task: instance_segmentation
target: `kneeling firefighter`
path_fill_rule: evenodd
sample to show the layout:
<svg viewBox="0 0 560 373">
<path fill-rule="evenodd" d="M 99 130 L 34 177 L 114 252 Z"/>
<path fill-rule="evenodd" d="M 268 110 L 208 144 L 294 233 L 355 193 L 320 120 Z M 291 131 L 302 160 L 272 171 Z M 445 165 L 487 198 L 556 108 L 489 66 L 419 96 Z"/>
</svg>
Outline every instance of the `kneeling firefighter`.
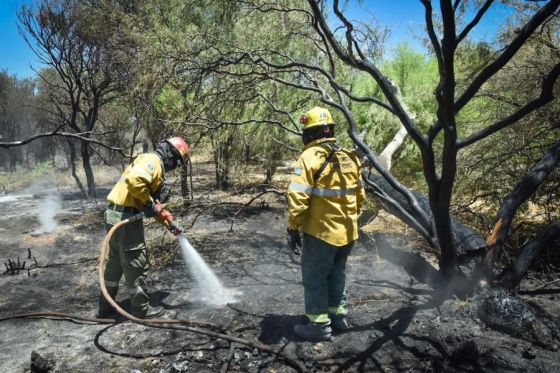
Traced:
<svg viewBox="0 0 560 373">
<path fill-rule="evenodd" d="M 301 338 L 311 341 L 325 341 L 331 339 L 332 330 L 341 331 L 348 330 L 345 288 L 347 259 L 358 236 L 357 221 L 365 194 L 362 186 L 359 160 L 353 153 L 340 147 L 334 137 L 334 125 L 330 112 L 325 108 L 314 107 L 301 117 L 300 121 L 303 125 L 303 137 L 304 149 L 296 164 L 288 189 L 288 245 L 296 254 L 302 245 L 300 231 L 303 232 L 303 249 L 301 261 L 305 303 L 305 313 L 309 322 L 294 326 L 294 332 Z"/>
<path fill-rule="evenodd" d="M 120 221 L 143 212 L 146 217 L 154 217 L 168 228 L 175 236 L 183 232 L 182 227 L 175 222 L 172 215 L 163 206 L 170 194 L 164 184 L 164 178 L 165 172 L 175 169 L 179 164 L 184 164 L 189 156 L 189 146 L 182 137 L 173 137 L 159 143 L 155 151 L 138 156 L 126 169 L 107 197 L 108 205 L 104 215 L 107 230 Z M 149 264 L 144 235 L 143 220 L 139 219 L 123 226 L 115 231 L 110 241 L 108 258 L 104 273 L 104 279 L 108 293 L 114 299 L 117 294 L 120 280 L 124 273 L 124 279 L 132 305 L 131 314 L 140 318 L 155 317 L 164 311 L 160 306 L 154 307 L 150 305 L 147 289 L 146 280 L 149 270 Z M 114 311 L 101 293 L 99 301 L 98 317 L 103 318 L 113 315 Z"/>
</svg>

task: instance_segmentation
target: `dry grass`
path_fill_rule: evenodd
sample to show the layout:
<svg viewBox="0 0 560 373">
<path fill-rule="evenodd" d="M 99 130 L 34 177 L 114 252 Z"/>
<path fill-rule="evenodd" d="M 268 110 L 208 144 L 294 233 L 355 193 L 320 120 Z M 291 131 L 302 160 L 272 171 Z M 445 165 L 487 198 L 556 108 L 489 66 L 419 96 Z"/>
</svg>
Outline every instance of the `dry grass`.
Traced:
<svg viewBox="0 0 560 373">
<path fill-rule="evenodd" d="M 24 243 L 32 248 L 38 247 L 39 248 L 43 247 L 47 245 L 52 245 L 55 243 L 57 236 L 54 232 L 49 234 L 45 234 L 38 236 L 34 236 L 30 234 L 22 236 L 22 239 Z"/>
<path fill-rule="evenodd" d="M 6 172 L 0 173 L 0 185 L 1 187 L 0 192 L 12 193 L 23 189 L 40 180 L 44 180 L 45 178 L 50 179 L 55 171 L 54 166 L 49 163 L 41 163 L 31 170 L 23 169 L 19 169 L 14 172 Z"/>
<path fill-rule="evenodd" d="M 113 166 L 99 165 L 93 167 L 94 179 L 97 186 L 104 186 L 113 185 L 121 175 L 122 171 L 119 166 Z M 69 171 L 58 171 L 56 174 L 56 186 L 60 188 L 75 188 L 77 184 Z M 81 168 L 77 170 L 77 174 L 82 183 L 85 183 L 85 174 Z"/>
<path fill-rule="evenodd" d="M 62 171 L 55 169 L 53 165 L 48 163 L 43 163 L 31 170 L 23 169 L 19 169 L 15 172 L 11 173 L 1 173 L 0 176 L 0 192 L 13 193 L 24 189 L 38 182 L 45 182 L 54 186 L 60 189 L 71 189 L 76 188 L 76 182 L 69 171 Z M 93 167 L 94 177 L 97 186 L 101 186 L 112 185 L 120 177 L 121 171 L 119 167 L 112 167 L 101 165 Z M 81 181 L 85 184 L 85 174 L 80 167 L 77 173 Z"/>
</svg>

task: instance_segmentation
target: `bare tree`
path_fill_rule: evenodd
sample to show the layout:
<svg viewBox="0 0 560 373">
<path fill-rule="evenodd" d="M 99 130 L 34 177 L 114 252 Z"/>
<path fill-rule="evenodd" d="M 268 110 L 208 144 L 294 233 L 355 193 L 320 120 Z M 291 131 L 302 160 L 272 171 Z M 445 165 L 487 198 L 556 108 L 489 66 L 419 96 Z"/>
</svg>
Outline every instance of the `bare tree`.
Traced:
<svg viewBox="0 0 560 373">
<path fill-rule="evenodd" d="M 440 25 L 436 26 L 434 9 L 430 0 L 419 0 L 424 9 L 427 37 L 438 64 L 439 78 L 434 94 L 436 120 L 425 131 L 416 124 L 415 115 L 408 110 L 397 87 L 383 74 L 372 53 L 373 44 L 370 30 L 349 20 L 342 11 L 340 1 L 334 0 L 329 10 L 325 1 L 307 0 L 307 7 L 283 2 L 238 1 L 243 9 L 263 15 L 272 14 L 293 15 L 294 20 L 304 21 L 304 26 L 287 26 L 287 16 L 283 18 L 286 28 L 280 37 L 304 39 L 313 52 L 307 55 L 260 45 L 254 49 L 247 49 L 242 46 L 216 42 L 216 57 L 207 66 L 217 73 L 244 79 L 248 76 L 257 76 L 283 85 L 287 88 L 313 93 L 321 102 L 339 110 L 348 124 L 348 134 L 382 179 L 366 176 L 366 180 L 375 195 L 386 203 L 392 211 L 422 235 L 430 245 L 440 252 L 439 268 L 445 275 L 454 276 L 458 271 L 457 254 L 458 242 L 450 209 L 456 179 L 457 157 L 460 151 L 509 127 L 553 101 L 560 68 L 560 63 L 553 64 L 540 78 L 540 86 L 535 95 L 494 121 L 486 123 L 479 129 L 463 135 L 461 112 L 479 96 L 482 87 L 493 79 L 510 62 L 529 39 L 555 16 L 560 6 L 560 0 L 532 3 L 532 11 L 513 37 L 504 41 L 502 47 L 472 74 L 469 79 L 458 84 L 456 67 L 456 53 L 493 4 L 493 0 L 479 3 L 444 0 L 439 2 Z M 396 117 L 419 150 L 428 193 L 428 206 L 423 206 L 418 194 L 414 193 L 393 177 L 376 154 L 359 135 L 359 129 L 350 105 L 357 102 L 380 106 Z M 360 71 L 375 82 L 381 93 L 380 97 L 357 96 L 347 85 L 338 70 L 345 67 Z M 461 19 L 467 6 L 475 6 L 472 19 Z M 555 230 L 553 225 L 545 236 L 536 240 L 551 239 Z M 506 208 L 513 212 L 517 208 L 510 203 Z"/>
<path fill-rule="evenodd" d="M 115 42 L 118 31 L 115 20 L 100 16 L 103 12 L 97 12 L 91 7 L 87 8 L 80 2 L 65 0 L 46 0 L 39 2 L 36 8 L 24 6 L 18 15 L 22 33 L 42 63 L 56 73 L 52 74 L 44 70 L 38 74 L 49 91 L 50 100 L 60 124 L 86 139 L 80 141 L 80 154 L 87 183 L 86 195 L 91 198 L 95 198 L 95 182 L 91 162 L 90 137 L 97 124 L 101 108 L 115 99 L 119 94 L 127 75 L 127 67 L 123 64 L 122 53 L 116 52 L 124 46 Z M 78 176 L 74 173 L 77 184 L 81 185 Z"/>
</svg>

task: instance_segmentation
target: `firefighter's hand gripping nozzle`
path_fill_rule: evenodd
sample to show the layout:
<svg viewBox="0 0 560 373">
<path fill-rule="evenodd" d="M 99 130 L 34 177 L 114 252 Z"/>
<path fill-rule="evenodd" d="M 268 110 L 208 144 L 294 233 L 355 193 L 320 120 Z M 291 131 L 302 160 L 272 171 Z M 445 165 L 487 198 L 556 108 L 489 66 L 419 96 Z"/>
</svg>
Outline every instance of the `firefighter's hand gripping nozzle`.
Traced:
<svg viewBox="0 0 560 373">
<path fill-rule="evenodd" d="M 166 210 L 164 205 L 157 200 L 149 200 L 146 204 L 146 209 L 145 213 L 147 217 L 154 217 L 164 225 L 170 232 L 176 236 L 184 232 L 184 228 L 174 220 L 173 216 Z"/>
</svg>

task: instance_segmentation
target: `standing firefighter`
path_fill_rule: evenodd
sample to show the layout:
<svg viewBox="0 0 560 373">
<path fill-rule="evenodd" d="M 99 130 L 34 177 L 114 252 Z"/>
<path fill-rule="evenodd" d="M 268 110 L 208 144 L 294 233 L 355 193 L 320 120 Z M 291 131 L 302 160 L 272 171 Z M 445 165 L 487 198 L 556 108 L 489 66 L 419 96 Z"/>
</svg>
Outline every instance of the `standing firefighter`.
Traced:
<svg viewBox="0 0 560 373">
<path fill-rule="evenodd" d="M 159 143 L 155 152 L 140 155 L 127 167 L 119 180 L 108 195 L 107 199 L 109 204 L 105 212 L 105 219 L 107 231 L 120 221 L 142 212 L 148 217 L 154 217 L 166 226 L 176 236 L 182 232 L 182 228 L 174 222 L 172 215 L 161 204 L 166 202 L 169 194 L 164 187 L 164 174 L 186 161 L 189 155 L 189 149 L 187 143 L 180 137 L 173 137 Z M 134 316 L 142 318 L 153 317 L 163 312 L 162 307 L 150 307 L 146 281 L 149 270 L 149 264 L 144 236 L 143 221 L 140 219 L 127 224 L 116 230 L 110 241 L 109 255 L 104 274 L 104 278 L 108 293 L 114 299 L 118 291 L 119 282 L 123 274 L 125 282 L 132 304 L 131 312 Z M 112 308 L 101 293 L 99 302 L 98 317 L 109 317 L 113 312 Z"/>
<path fill-rule="evenodd" d="M 303 233 L 303 250 L 301 261 L 305 303 L 305 312 L 310 323 L 294 326 L 294 333 L 305 340 L 316 341 L 330 340 L 332 331 L 348 330 L 345 288 L 346 275 L 345 270 L 347 258 L 358 236 L 357 220 L 364 197 L 364 191 L 361 183 L 360 162 L 354 154 L 340 147 L 334 137 L 334 125 L 330 112 L 325 108 L 315 107 L 302 116 L 304 150 L 297 162 L 288 190 L 289 215 L 288 220 L 288 242 L 291 249 L 298 254 L 301 244 L 300 229 Z"/>
</svg>

